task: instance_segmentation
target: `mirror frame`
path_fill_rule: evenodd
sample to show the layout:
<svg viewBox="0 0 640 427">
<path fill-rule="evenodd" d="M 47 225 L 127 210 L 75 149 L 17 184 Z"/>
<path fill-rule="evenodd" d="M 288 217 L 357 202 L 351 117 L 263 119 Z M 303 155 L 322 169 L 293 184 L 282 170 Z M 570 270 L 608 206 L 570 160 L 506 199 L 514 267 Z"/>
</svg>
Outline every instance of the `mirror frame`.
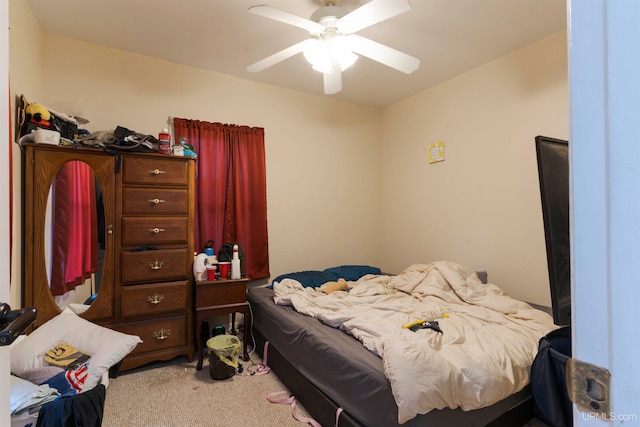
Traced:
<svg viewBox="0 0 640 427">
<path fill-rule="evenodd" d="M 102 188 L 104 207 L 105 226 L 113 228 L 115 211 L 115 176 L 114 172 L 115 156 L 91 149 L 35 144 L 25 147 L 24 198 L 24 264 L 23 279 L 24 305 L 37 307 L 38 312 L 34 327 L 40 325 L 62 312 L 50 292 L 45 251 L 45 217 L 50 188 L 56 174 L 63 165 L 71 161 L 81 161 L 87 163 L 93 170 Z M 105 252 L 100 291 L 91 306 L 80 316 L 88 320 L 98 320 L 112 317 L 114 312 L 114 239 L 108 228 L 105 232 Z"/>
</svg>

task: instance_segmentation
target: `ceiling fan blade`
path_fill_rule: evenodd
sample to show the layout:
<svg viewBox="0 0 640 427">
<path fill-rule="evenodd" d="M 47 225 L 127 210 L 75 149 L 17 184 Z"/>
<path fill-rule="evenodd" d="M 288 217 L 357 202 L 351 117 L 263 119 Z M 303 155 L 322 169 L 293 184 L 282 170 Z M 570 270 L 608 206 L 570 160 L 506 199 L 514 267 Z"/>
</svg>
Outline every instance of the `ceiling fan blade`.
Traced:
<svg viewBox="0 0 640 427">
<path fill-rule="evenodd" d="M 408 0 L 372 0 L 341 18 L 337 23 L 339 30 L 346 34 L 350 34 L 393 17 L 411 10 L 411 6 Z"/>
<path fill-rule="evenodd" d="M 326 28 L 322 25 L 312 21 L 267 5 L 257 5 L 249 8 L 248 11 L 251 13 L 278 21 L 304 29 L 310 32 L 323 32 Z"/>
<path fill-rule="evenodd" d="M 341 68 L 338 63 L 333 66 L 333 71 L 323 73 L 324 85 L 324 94 L 334 94 L 340 92 L 342 88 Z"/>
<path fill-rule="evenodd" d="M 313 39 L 308 39 L 291 46 L 265 58 L 247 67 L 247 70 L 251 72 L 258 72 L 263 70 L 296 54 L 302 52 L 307 43 L 308 43 Z"/>
<path fill-rule="evenodd" d="M 364 56 L 407 74 L 411 74 L 419 67 L 420 63 L 419 59 L 382 44 L 376 42 L 358 35 L 352 34 L 347 37 L 349 41 L 349 46 L 353 52 Z"/>
</svg>

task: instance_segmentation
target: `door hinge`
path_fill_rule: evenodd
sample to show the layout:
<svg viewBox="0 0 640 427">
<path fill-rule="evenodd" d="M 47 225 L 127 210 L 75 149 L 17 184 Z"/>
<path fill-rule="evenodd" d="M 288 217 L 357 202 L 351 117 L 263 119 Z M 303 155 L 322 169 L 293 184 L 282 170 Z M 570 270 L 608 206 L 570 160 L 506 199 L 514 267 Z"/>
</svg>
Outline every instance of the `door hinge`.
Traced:
<svg viewBox="0 0 640 427">
<path fill-rule="evenodd" d="M 568 394 L 571 401 L 576 404 L 578 410 L 582 412 L 597 413 L 607 416 L 610 412 L 610 381 L 611 375 L 608 370 L 589 363 L 572 358 L 570 358 L 567 363 L 566 377 Z"/>
</svg>

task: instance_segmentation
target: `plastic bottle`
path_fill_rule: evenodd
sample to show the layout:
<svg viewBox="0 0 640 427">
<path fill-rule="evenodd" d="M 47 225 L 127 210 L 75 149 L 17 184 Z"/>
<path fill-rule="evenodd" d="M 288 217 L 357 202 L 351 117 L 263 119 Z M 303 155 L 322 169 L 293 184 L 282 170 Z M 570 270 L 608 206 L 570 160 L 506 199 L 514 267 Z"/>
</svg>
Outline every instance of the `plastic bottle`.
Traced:
<svg viewBox="0 0 640 427">
<path fill-rule="evenodd" d="M 183 147 L 183 155 L 187 157 L 197 158 L 197 154 L 195 152 L 193 145 L 189 144 L 187 144 L 187 140 L 186 137 L 181 137 L 180 140 L 180 146 Z"/>
<path fill-rule="evenodd" d="M 204 252 L 196 255 L 193 266 L 193 271 L 196 282 L 202 281 L 206 279 L 206 268 L 207 256 Z"/>
<path fill-rule="evenodd" d="M 186 141 L 186 137 L 181 137 L 178 143 L 176 143 L 172 146 L 171 150 L 173 155 L 178 156 L 185 156 L 184 152 L 185 148 L 182 144 Z"/>
<path fill-rule="evenodd" d="M 175 156 L 184 156 L 184 148 L 180 145 L 175 145 L 171 147 L 171 153 Z"/>
<path fill-rule="evenodd" d="M 159 144 L 158 152 L 162 154 L 171 154 L 171 137 L 168 131 L 166 128 L 161 131 L 158 136 Z"/>
<path fill-rule="evenodd" d="M 208 240 L 205 244 L 203 250 L 203 252 L 210 256 L 215 254 L 214 247 L 214 241 L 212 240 Z"/>
<path fill-rule="evenodd" d="M 238 250 L 238 245 L 234 245 L 233 248 L 233 256 L 231 262 L 231 279 L 235 280 L 241 278 L 240 263 L 239 255 Z"/>
</svg>

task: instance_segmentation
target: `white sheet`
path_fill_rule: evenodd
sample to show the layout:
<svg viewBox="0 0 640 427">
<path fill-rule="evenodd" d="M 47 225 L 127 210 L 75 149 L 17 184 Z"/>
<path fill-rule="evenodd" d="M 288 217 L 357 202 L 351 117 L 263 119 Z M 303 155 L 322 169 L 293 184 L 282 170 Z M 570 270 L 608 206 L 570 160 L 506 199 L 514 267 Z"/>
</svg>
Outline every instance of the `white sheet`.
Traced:
<svg viewBox="0 0 640 427">
<path fill-rule="evenodd" d="M 508 296 L 494 284 L 482 284 L 473 270 L 455 263 L 442 261 L 429 264 L 413 265 L 397 276 L 380 276 L 368 275 L 355 282 L 349 282 L 350 290 L 324 294 L 288 278 L 274 285 L 275 303 L 293 306 L 297 311 L 317 318 L 331 326 L 340 328 L 358 338 L 366 348 L 382 357 L 386 375 L 390 382 L 398 408 L 398 422 L 403 423 L 419 414 L 446 407 L 470 410 L 488 406 L 522 389 L 529 381 L 529 369 L 537 351 L 539 338 L 557 327 L 549 315 Z M 416 319 L 437 320 L 444 333 L 424 329 L 413 332 L 401 326 Z"/>
</svg>

